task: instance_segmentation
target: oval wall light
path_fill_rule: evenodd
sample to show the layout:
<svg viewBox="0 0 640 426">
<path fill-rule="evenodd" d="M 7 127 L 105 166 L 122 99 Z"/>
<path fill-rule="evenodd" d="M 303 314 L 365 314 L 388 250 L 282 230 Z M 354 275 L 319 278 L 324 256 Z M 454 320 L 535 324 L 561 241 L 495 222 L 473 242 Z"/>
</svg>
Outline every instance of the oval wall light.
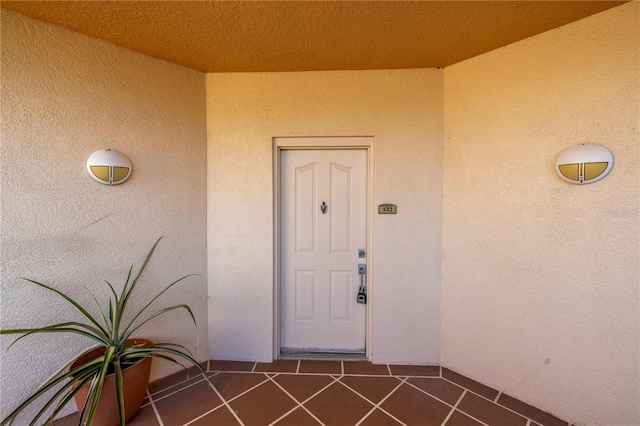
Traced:
<svg viewBox="0 0 640 426">
<path fill-rule="evenodd" d="M 610 151 L 605 147 L 599 144 L 593 143 L 583 143 L 566 148 L 557 158 L 556 163 L 556 170 L 559 176 L 565 181 L 576 184 L 586 184 L 595 182 L 605 177 L 611 170 L 613 163 L 613 157 Z"/>
<path fill-rule="evenodd" d="M 129 159 L 122 153 L 109 149 L 101 149 L 91 154 L 88 159 L 86 165 L 89 175 L 95 180 L 100 183 L 108 185 L 114 185 L 122 183 L 128 179 L 131 173 L 131 164 Z"/>
</svg>

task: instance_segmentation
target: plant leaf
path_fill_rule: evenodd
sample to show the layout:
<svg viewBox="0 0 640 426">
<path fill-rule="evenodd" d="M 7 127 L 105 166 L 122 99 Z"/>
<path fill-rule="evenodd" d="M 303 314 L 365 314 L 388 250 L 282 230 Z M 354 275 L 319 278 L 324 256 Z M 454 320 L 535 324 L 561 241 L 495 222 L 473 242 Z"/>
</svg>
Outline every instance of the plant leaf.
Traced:
<svg viewBox="0 0 640 426">
<path fill-rule="evenodd" d="M 11 348 L 16 343 L 20 340 L 30 335 L 40 333 L 65 332 L 70 332 L 82 335 L 106 345 L 109 345 L 108 337 L 100 335 L 100 331 L 94 328 L 78 322 L 68 322 L 40 328 L 24 329 L 16 329 L 0 330 L 0 334 L 19 334 L 24 333 L 24 335 L 17 338 L 13 341 L 7 349 Z M 67 326 L 75 326 L 85 328 L 91 332 L 88 332 Z"/>
<path fill-rule="evenodd" d="M 65 393 L 70 392 L 73 396 L 78 392 L 72 392 L 77 388 L 79 379 L 81 384 L 82 382 L 87 383 L 93 377 L 93 373 L 86 373 L 77 377 L 76 376 L 76 380 L 68 382 L 51 397 L 42 408 L 32 421 L 31 426 L 36 426 L 38 419 L 45 413 L 48 408 L 52 405 Z M 65 397 L 63 400 L 59 401 L 59 404 L 66 405 L 68 401 L 64 401 Z M 55 408 L 61 407 L 59 405 Z"/>
<path fill-rule="evenodd" d="M 36 328 L 16 329 L 6 329 L 0 330 L 0 335 L 11 334 L 18 334 L 31 332 L 41 330 L 46 330 L 51 329 L 56 327 L 60 327 L 77 326 L 88 330 L 92 333 L 99 335 L 100 331 L 95 328 L 79 322 L 71 321 L 69 322 L 61 323 L 43 327 Z"/>
<path fill-rule="evenodd" d="M 109 331 L 110 324 L 109 323 L 105 317 L 105 316 L 94 294 L 89 288 L 85 286 L 85 288 L 89 293 L 91 295 L 100 315 L 105 325 L 106 330 Z"/>
<path fill-rule="evenodd" d="M 184 368 L 184 366 L 176 361 L 172 358 L 168 356 L 154 353 L 152 352 L 148 352 L 150 353 L 143 353 L 136 355 L 134 354 L 129 356 L 125 356 L 121 357 L 122 362 L 123 361 L 131 359 L 148 358 L 159 358 L 176 363 Z"/>
<path fill-rule="evenodd" d="M 114 336 L 118 336 L 119 334 L 120 323 L 128 301 L 130 295 L 135 287 L 137 282 L 147 265 L 151 257 L 162 237 L 160 237 L 154 244 L 145 258 L 136 276 L 131 282 L 129 287 L 125 284 L 120 298 L 118 302 L 115 314 L 116 314 L 116 322 L 114 325 Z M 127 282 L 130 280 L 128 278 Z"/>
<path fill-rule="evenodd" d="M 61 400 L 52 414 L 47 421 L 47 425 L 51 423 L 54 419 L 71 400 L 91 379 L 91 377 L 88 377 L 79 383 L 77 387 L 73 389 L 70 393 Z"/>
<path fill-rule="evenodd" d="M 42 287 L 51 291 L 61 296 L 71 304 L 102 332 L 105 335 L 107 335 L 106 331 L 104 330 L 95 318 L 80 305 L 74 300 L 61 291 L 54 288 L 33 280 L 26 278 L 22 278 L 22 279 Z"/>
<path fill-rule="evenodd" d="M 111 324 L 110 333 L 111 333 L 110 337 L 112 341 L 116 341 L 116 320 L 117 322 L 116 313 L 116 309 L 119 305 L 119 299 L 115 290 L 113 286 L 110 282 L 105 280 L 105 282 L 109 288 L 113 296 L 113 300 L 109 299 L 109 317 Z"/>
<path fill-rule="evenodd" d="M 120 359 L 114 359 L 113 363 L 115 371 L 116 389 L 117 398 L 119 414 L 120 424 L 121 426 L 125 426 L 125 404 L 123 390 L 124 387 L 122 370 L 121 366 Z"/>
<path fill-rule="evenodd" d="M 152 348 L 152 349 L 161 348 L 178 348 L 185 352 L 191 356 L 193 356 L 193 354 L 187 348 L 182 345 L 173 343 L 149 343 L 151 344 L 146 344 L 142 346 L 137 346 L 134 348 L 142 350 Z M 127 350 L 122 352 L 125 354 L 129 353 L 129 350 Z"/>
<path fill-rule="evenodd" d="M 68 378 L 72 379 L 89 372 L 92 374 L 96 374 L 99 372 L 102 361 L 102 357 L 98 357 L 84 363 L 73 369 L 65 372 L 61 374 L 53 375 L 43 382 L 32 394 L 40 393 L 41 394 Z M 76 360 L 72 360 L 66 364 L 71 364 Z"/>
<path fill-rule="evenodd" d="M 129 270 L 128 273 L 127 279 L 126 279 L 124 287 L 126 288 L 130 281 L 130 279 L 132 275 L 133 269 L 133 265 L 131 265 Z"/>
<path fill-rule="evenodd" d="M 131 355 L 130 357 L 131 359 L 142 358 L 142 357 L 146 358 L 148 357 L 153 358 L 157 358 L 169 361 L 180 366 L 183 370 L 188 371 L 186 367 L 181 363 L 174 359 L 169 356 L 157 353 L 151 352 L 149 353 L 145 353 L 137 355 Z M 189 376 L 189 378 L 193 378 L 203 373 L 206 378 L 206 373 L 203 368 L 199 368 L 200 372 L 194 376 Z M 129 357 L 123 357 L 123 359 L 129 359 Z"/>
<path fill-rule="evenodd" d="M 134 330 L 128 331 L 137 319 L 151 304 L 172 287 L 176 284 L 187 278 L 192 276 L 196 276 L 198 274 L 191 274 L 180 278 L 170 284 L 154 297 L 140 310 L 138 312 L 129 323 L 122 334 L 128 336 L 132 334 Z M 197 324 L 195 318 L 187 306 L 193 320 L 194 324 L 197 330 Z M 143 324 L 149 320 L 150 318 L 141 323 Z M 139 324 L 136 329 L 140 327 Z"/>
<path fill-rule="evenodd" d="M 79 409 L 79 421 L 78 426 L 85 425 L 90 425 L 90 422 L 85 419 L 85 415 L 90 404 L 92 400 L 92 396 L 94 393 L 97 383 L 97 375 L 92 377 L 91 381 L 85 402 L 81 411 Z"/>
<path fill-rule="evenodd" d="M 94 367 L 99 365 L 102 363 L 101 356 L 84 364 L 58 377 L 51 377 L 37 388 L 29 397 L 4 419 L 1 425 L 5 425 L 10 420 L 14 418 L 27 406 L 55 386 L 66 379 L 75 375 L 81 376 L 90 373 L 90 375 L 96 374 L 99 370 L 95 368 L 95 374 L 91 372 Z"/>
<path fill-rule="evenodd" d="M 151 345 L 146 345 L 142 347 L 135 347 L 128 350 L 126 354 L 141 353 L 148 352 L 160 354 L 166 353 L 171 354 L 175 356 L 183 358 L 199 368 L 201 372 L 206 375 L 206 373 L 200 364 L 191 356 L 185 353 L 175 349 L 169 348 L 167 344 L 153 344 Z M 173 346 L 181 346 L 179 345 L 170 345 Z"/>
<path fill-rule="evenodd" d="M 37 387 L 34 391 L 34 393 L 36 392 L 44 386 L 50 381 L 54 379 L 65 370 L 78 359 L 86 353 L 92 350 L 104 346 L 100 344 L 96 344 L 84 349 L 71 358 L 61 366 L 52 374 Z M 82 364 L 87 366 L 87 363 Z"/>
<path fill-rule="evenodd" d="M 110 346 L 105 350 L 104 359 L 99 374 L 95 378 L 92 384 L 92 390 L 89 395 L 91 400 L 90 410 L 88 415 L 85 420 L 86 424 L 90 425 L 97 408 L 102 391 L 105 378 L 109 365 L 118 346 Z"/>
<path fill-rule="evenodd" d="M 161 310 L 155 313 L 146 319 L 129 331 L 124 333 L 120 339 L 121 341 L 125 341 L 128 337 L 145 324 L 156 317 L 172 310 L 179 309 L 186 309 L 190 315 L 194 323 L 195 327 L 197 331 L 197 324 L 193 313 L 187 304 L 178 304 Z M 199 336 L 197 334 L 196 348 L 199 343 Z"/>
</svg>

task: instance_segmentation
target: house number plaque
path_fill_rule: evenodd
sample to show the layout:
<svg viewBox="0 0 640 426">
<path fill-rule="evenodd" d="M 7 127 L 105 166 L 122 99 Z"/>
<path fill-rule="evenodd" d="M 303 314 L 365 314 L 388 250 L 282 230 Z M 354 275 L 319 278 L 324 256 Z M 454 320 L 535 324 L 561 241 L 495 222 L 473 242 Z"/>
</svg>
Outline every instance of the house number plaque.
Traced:
<svg viewBox="0 0 640 426">
<path fill-rule="evenodd" d="M 396 205 L 392 204 L 382 204 L 378 206 L 378 213 L 381 214 L 397 214 L 397 209 Z"/>
</svg>

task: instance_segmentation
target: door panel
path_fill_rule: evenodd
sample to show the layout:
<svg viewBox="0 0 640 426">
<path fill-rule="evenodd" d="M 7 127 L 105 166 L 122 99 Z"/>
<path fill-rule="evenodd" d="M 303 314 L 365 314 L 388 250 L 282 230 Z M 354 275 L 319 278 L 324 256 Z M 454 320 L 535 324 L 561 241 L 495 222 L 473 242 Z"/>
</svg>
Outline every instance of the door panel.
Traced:
<svg viewBox="0 0 640 426">
<path fill-rule="evenodd" d="M 358 248 L 366 248 L 366 183 L 367 163 L 366 150 L 282 150 L 281 158 L 281 347 L 303 350 L 365 351 L 366 305 L 356 303 L 356 299 L 360 282 L 357 265 L 366 259 L 358 259 Z M 328 206 L 324 214 L 321 208 L 323 202 Z"/>
<path fill-rule="evenodd" d="M 316 283 L 316 271 L 299 271 L 295 271 L 295 315 L 296 321 L 313 321 L 316 319 L 315 314 L 316 296 L 315 298 L 316 290 L 315 291 Z"/>
<path fill-rule="evenodd" d="M 315 206 L 312 201 L 315 199 L 316 179 L 316 164 L 309 164 L 295 169 L 295 205 L 296 253 L 315 253 L 315 234 L 316 230 L 315 223 Z"/>
<path fill-rule="evenodd" d="M 348 253 L 350 250 L 350 243 L 351 233 L 350 224 L 352 215 L 351 208 L 351 200 L 349 191 L 351 186 L 351 168 L 342 166 L 338 164 L 332 163 L 330 165 L 331 215 L 329 219 L 331 224 L 331 253 Z"/>
<path fill-rule="evenodd" d="M 352 286 L 351 279 L 351 271 L 331 271 L 330 284 L 331 286 L 330 321 L 350 321 L 350 310 L 351 290 Z"/>
</svg>

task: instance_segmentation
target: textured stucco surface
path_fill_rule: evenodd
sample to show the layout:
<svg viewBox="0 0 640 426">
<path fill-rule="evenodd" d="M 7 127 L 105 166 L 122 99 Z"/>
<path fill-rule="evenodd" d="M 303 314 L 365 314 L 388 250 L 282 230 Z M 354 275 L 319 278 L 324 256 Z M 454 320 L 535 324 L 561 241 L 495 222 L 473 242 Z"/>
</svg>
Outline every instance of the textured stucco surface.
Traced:
<svg viewBox="0 0 640 426">
<path fill-rule="evenodd" d="M 206 72 L 307 71 L 318 70 L 432 68 L 449 65 L 616 6 L 621 1 L 486 1 L 227 1 L 50 1 L 3 1 L 3 7 L 147 54 Z"/>
<path fill-rule="evenodd" d="M 160 307 L 181 302 L 190 304 L 199 323 L 200 346 L 194 355 L 201 360 L 207 359 L 206 270 L 206 153 L 205 75 L 47 24 L 2 11 L 2 54 L 1 247 L 1 327 L 37 326 L 79 317 L 63 300 L 18 279 L 23 276 L 50 283 L 92 306 L 85 285 L 103 299 L 106 295 L 103 280 L 107 279 L 118 288 L 123 284 L 129 265 L 138 264 L 159 236 L 165 236 L 137 288 L 132 307 L 139 306 L 172 281 L 189 273 L 201 274 L 163 296 L 154 306 Z M 6 352 L 11 336 L 2 338 L 0 383 L 3 416 L 68 357 L 89 344 L 80 337 L 62 340 L 60 336 L 28 337 Z M 110 187 L 95 183 L 84 168 L 87 157 L 99 148 L 114 148 L 128 155 L 133 165 L 132 177 L 122 185 Z M 154 340 L 181 343 L 194 351 L 196 334 L 186 311 L 168 314 L 139 333 Z M 151 379 L 168 374 L 180 367 L 155 360 Z"/>
<path fill-rule="evenodd" d="M 639 123 L 639 6 L 636 1 L 445 69 L 445 112 L 443 261 L 443 365 L 551 412 L 578 425 L 605 425 L 628 426 L 640 424 L 639 198 L 640 194 Z M 612 151 L 615 163 L 610 174 L 601 181 L 582 186 L 568 184 L 555 175 L 554 160 L 564 148 L 582 142 L 601 143 Z"/>
<path fill-rule="evenodd" d="M 434 364 L 440 361 L 440 297 L 443 115 L 442 70 L 398 70 L 390 71 L 226 74 L 207 74 L 208 162 L 208 212 L 210 353 L 215 358 L 269 361 L 273 356 L 273 170 L 272 136 L 374 136 L 375 204 L 393 203 L 398 205 L 398 215 L 374 216 L 373 287 L 369 307 L 373 309 L 373 362 Z"/>
</svg>

